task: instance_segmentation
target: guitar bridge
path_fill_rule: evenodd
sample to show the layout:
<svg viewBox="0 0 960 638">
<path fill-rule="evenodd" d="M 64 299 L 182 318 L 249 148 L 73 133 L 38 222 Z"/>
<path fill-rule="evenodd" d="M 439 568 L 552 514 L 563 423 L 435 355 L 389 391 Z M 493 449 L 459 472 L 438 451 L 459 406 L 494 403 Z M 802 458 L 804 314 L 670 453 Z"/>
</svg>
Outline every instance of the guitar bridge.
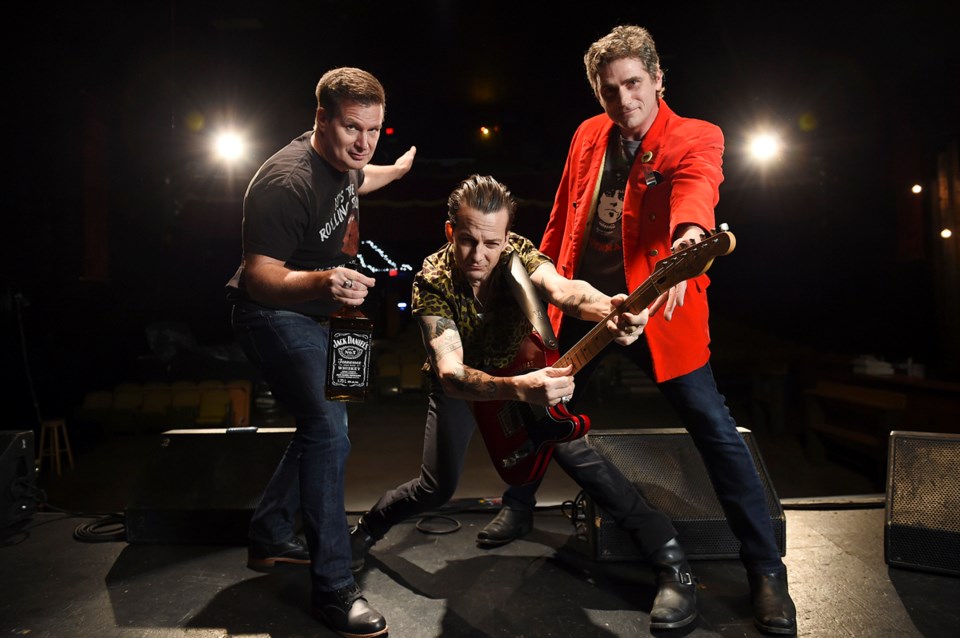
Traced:
<svg viewBox="0 0 960 638">
<path fill-rule="evenodd" d="M 506 468 L 510 468 L 517 464 L 522 459 L 530 455 L 533 451 L 534 446 L 529 440 L 525 444 L 517 448 L 508 456 L 502 459 L 501 462 L 502 467 Z"/>
</svg>

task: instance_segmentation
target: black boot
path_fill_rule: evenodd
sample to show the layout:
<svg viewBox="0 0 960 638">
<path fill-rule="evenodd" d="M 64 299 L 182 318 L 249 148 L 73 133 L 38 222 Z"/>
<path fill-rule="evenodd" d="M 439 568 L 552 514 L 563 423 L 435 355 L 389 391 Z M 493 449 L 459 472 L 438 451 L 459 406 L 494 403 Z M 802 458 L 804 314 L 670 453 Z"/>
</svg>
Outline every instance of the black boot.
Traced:
<svg viewBox="0 0 960 638">
<path fill-rule="evenodd" d="M 333 591 L 315 591 L 313 597 L 313 605 L 316 614 L 338 635 L 349 638 L 370 638 L 387 633 L 388 629 L 385 619 L 379 612 L 369 606 L 358 585 L 354 585 Z"/>
<path fill-rule="evenodd" d="M 650 556 L 650 561 L 655 568 L 659 588 L 650 615 L 650 626 L 652 630 L 671 629 L 681 628 L 693 622 L 696 616 L 696 585 L 684 552 L 675 537 Z"/>
<path fill-rule="evenodd" d="M 477 544 L 483 547 L 493 547 L 505 545 L 529 533 L 533 527 L 533 510 L 512 508 L 508 506 L 503 506 L 495 518 L 478 533 Z"/>
<path fill-rule="evenodd" d="M 365 567 L 365 559 L 370 549 L 379 539 L 374 539 L 367 529 L 362 517 L 350 532 L 351 550 L 352 554 L 351 571 L 355 573 L 359 572 Z"/>
<path fill-rule="evenodd" d="M 754 574 L 748 572 L 748 580 L 750 585 L 755 624 L 762 631 L 766 633 L 785 635 L 795 635 L 797 632 L 795 604 L 789 594 L 786 569 L 779 572 Z"/>
</svg>

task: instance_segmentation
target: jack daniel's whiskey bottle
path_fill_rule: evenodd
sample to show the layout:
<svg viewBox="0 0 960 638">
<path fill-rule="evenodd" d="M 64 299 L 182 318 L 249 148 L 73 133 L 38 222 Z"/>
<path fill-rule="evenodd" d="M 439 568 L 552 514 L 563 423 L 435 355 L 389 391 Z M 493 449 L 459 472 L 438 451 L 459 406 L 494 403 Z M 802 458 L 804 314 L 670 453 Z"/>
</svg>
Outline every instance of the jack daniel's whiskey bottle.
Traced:
<svg viewBox="0 0 960 638">
<path fill-rule="evenodd" d="M 373 340 L 373 322 L 358 309 L 345 306 L 330 317 L 327 371 L 325 394 L 326 400 L 357 402 L 363 401 L 368 394 L 370 383 L 370 369 Z"/>
</svg>

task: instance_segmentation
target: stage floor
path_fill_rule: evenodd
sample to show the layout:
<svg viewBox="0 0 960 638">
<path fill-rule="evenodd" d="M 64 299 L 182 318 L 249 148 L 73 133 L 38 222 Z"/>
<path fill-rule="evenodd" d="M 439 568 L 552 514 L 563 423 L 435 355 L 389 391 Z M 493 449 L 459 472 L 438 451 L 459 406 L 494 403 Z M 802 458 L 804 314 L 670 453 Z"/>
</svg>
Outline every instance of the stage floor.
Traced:
<svg viewBox="0 0 960 638">
<path fill-rule="evenodd" d="M 94 534 L 91 541 L 83 526 L 91 520 L 44 512 L 36 514 L 25 532 L 0 549 L 0 625 L 6 635 L 35 637 L 98 636 L 167 638 L 174 637 L 268 636 L 285 638 L 334 635 L 308 614 L 309 580 L 305 568 L 292 566 L 269 576 L 246 570 L 243 546 L 154 545 L 132 544 Z M 648 613 L 656 589 L 649 568 L 640 562 L 596 562 L 560 507 L 537 511 L 534 531 L 528 537 L 502 548 L 484 550 L 475 546 L 475 533 L 490 519 L 492 512 L 444 510 L 461 528 L 449 534 L 427 534 L 417 530 L 416 519 L 395 528 L 374 549 L 361 583 L 371 604 L 386 616 L 393 637 L 602 637 L 649 636 Z M 960 578 L 886 566 L 883 556 L 884 509 L 787 510 L 787 562 L 801 637 L 955 637 L 960 623 Z M 680 631 L 658 632 L 657 636 L 759 636 L 750 619 L 748 590 L 742 568 L 737 560 L 696 560 L 692 565 L 699 582 L 697 623 Z"/>
</svg>

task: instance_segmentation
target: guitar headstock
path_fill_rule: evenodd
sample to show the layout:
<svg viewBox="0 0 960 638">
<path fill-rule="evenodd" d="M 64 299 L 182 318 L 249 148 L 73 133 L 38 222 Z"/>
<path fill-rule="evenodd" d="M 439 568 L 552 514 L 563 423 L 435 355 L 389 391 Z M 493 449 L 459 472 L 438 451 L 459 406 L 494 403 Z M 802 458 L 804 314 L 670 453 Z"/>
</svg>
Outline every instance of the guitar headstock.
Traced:
<svg viewBox="0 0 960 638">
<path fill-rule="evenodd" d="M 707 234 L 697 243 L 673 254 L 657 262 L 651 278 L 660 290 L 669 288 L 681 282 L 703 274 L 710 268 L 714 259 L 719 256 L 724 256 L 732 252 L 736 245 L 735 237 L 728 229 L 727 224 L 721 224 L 719 230 L 715 230 Z"/>
</svg>

